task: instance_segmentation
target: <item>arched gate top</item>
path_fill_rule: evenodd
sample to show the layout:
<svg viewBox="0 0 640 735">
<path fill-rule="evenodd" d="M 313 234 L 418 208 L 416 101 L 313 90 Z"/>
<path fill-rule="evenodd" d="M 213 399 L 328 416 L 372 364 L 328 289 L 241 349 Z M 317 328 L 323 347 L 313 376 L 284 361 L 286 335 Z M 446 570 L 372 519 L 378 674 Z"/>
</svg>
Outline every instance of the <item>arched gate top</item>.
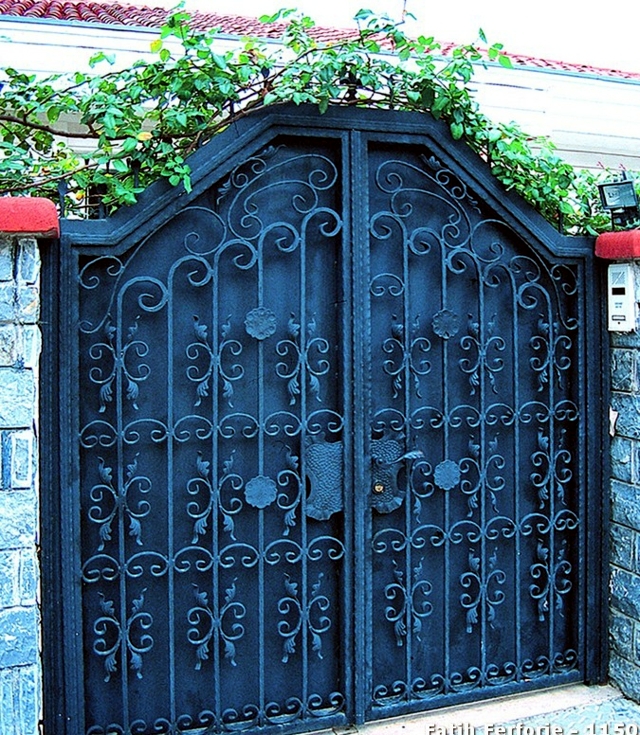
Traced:
<svg viewBox="0 0 640 735">
<path fill-rule="evenodd" d="M 490 208 L 543 256 L 577 258 L 591 258 L 593 251 L 593 238 L 563 236 L 516 193 L 507 191 L 491 173 L 489 165 L 464 143 L 453 139 L 446 124 L 427 115 L 413 112 L 343 108 L 335 107 L 322 114 L 314 107 L 287 105 L 280 107 L 267 107 L 235 122 L 190 157 L 192 191 L 187 193 L 182 186 L 174 187 L 163 181 L 154 183 L 140 196 L 137 204 L 131 207 L 123 207 L 107 219 L 87 221 L 63 220 L 61 229 L 64 238 L 71 244 L 114 248 L 119 252 L 140 241 L 167 222 L 227 173 L 267 145 L 278 135 L 288 135 L 345 139 L 350 135 L 393 136 L 396 141 L 414 145 L 426 144 L 479 197 L 488 204 Z"/>
</svg>

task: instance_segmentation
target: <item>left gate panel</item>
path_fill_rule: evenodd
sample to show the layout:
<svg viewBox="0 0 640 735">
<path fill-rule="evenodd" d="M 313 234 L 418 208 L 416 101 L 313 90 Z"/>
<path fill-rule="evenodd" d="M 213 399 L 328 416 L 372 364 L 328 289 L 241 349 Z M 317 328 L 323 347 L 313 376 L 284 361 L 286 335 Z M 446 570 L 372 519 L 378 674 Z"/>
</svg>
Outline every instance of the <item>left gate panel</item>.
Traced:
<svg viewBox="0 0 640 735">
<path fill-rule="evenodd" d="M 311 147 L 284 137 L 247 160 L 134 248 L 119 256 L 83 250 L 78 271 L 79 421 L 75 452 L 80 481 L 81 577 L 86 733 L 155 733 L 268 729 L 285 725 L 302 730 L 344 717 L 348 707 L 345 671 L 345 560 L 350 558 L 344 523 L 349 425 L 343 364 L 345 353 L 341 163 L 339 146 L 317 142 Z"/>
</svg>

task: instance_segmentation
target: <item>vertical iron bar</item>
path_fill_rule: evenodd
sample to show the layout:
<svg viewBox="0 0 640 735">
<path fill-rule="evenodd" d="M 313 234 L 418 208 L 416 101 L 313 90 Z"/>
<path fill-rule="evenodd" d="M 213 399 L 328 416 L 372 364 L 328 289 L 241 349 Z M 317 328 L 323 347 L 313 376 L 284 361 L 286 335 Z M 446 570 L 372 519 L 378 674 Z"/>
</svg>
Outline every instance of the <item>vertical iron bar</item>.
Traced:
<svg viewBox="0 0 640 735">
<path fill-rule="evenodd" d="M 410 300 L 409 247 L 407 235 L 403 226 L 403 238 L 401 242 L 401 251 L 404 287 L 403 306 L 404 363 L 404 429 L 406 445 L 402 451 L 407 451 L 409 447 L 410 410 L 411 358 L 411 335 L 409 310 Z M 412 505 L 411 488 L 411 476 L 405 471 L 405 530 L 407 541 L 405 554 L 406 616 L 406 624 L 407 632 L 406 636 L 405 659 L 407 694 L 407 700 L 411 701 L 412 663 L 413 650 L 412 639 L 413 634 L 412 617 L 412 601 L 411 597 L 412 575 L 411 518 Z M 406 461 L 404 466 L 410 466 Z"/>
<path fill-rule="evenodd" d="M 83 650 L 77 645 L 78 631 L 82 630 L 83 602 L 81 587 L 77 580 L 81 579 L 82 547 L 81 533 L 82 525 L 82 504 L 80 482 L 82 456 L 80 436 L 80 405 L 77 382 L 73 378 L 79 373 L 80 335 L 79 255 L 73 248 L 69 238 L 63 235 L 60 242 L 61 255 L 60 274 L 63 288 L 60 295 L 56 289 L 49 296 L 60 310 L 62 331 L 56 338 L 63 343 L 69 340 L 61 360 L 61 371 L 55 378 L 65 377 L 60 392 L 57 417 L 54 426 L 54 433 L 59 430 L 62 453 L 60 457 L 60 503 L 61 515 L 60 538 L 64 537 L 61 550 L 61 572 L 62 598 L 65 602 L 64 627 L 64 645 L 60 657 L 65 668 L 64 673 L 64 704 L 73 715 L 64 722 L 66 734 L 75 735 L 73 730 L 81 726 L 85 730 L 87 717 L 85 692 Z M 56 248 L 44 248 L 45 252 L 50 253 Z M 58 272 L 56 262 L 54 267 L 56 276 Z M 46 441 L 45 431 L 41 438 Z M 74 713 L 78 718 L 73 722 Z M 43 342 L 43 358 L 45 346 Z"/>
<path fill-rule="evenodd" d="M 555 377 L 553 369 L 554 357 L 554 321 L 549 299 L 548 306 L 549 340 L 549 459 L 549 515 L 550 519 L 549 528 L 549 590 L 548 594 L 549 626 L 550 674 L 554 673 L 555 621 L 554 589 L 555 585 L 554 570 L 556 545 L 555 532 L 555 489 L 553 480 L 554 474 L 553 456 L 555 449 L 555 391 L 554 387 Z"/>
<path fill-rule="evenodd" d="M 515 648 L 516 680 L 520 680 L 523 675 L 521 667 L 522 647 L 522 614 L 521 549 L 522 545 L 520 515 L 521 486 L 520 476 L 520 396 L 519 327 L 517 289 L 514 276 L 510 274 L 510 281 L 513 291 L 512 299 L 513 339 L 512 346 L 513 354 L 514 378 L 514 494 L 515 556 Z"/>
<path fill-rule="evenodd" d="M 445 682 L 445 694 L 449 690 L 451 679 L 451 667 L 450 660 L 451 638 L 450 604 L 452 597 L 450 586 L 451 551 L 450 540 L 450 492 L 444 492 L 444 507 L 443 530 L 445 535 L 444 548 L 443 588 L 444 592 L 443 611 L 444 624 L 443 639 L 443 667 Z M 449 340 L 444 338 L 443 343 L 442 362 L 443 374 L 442 387 L 443 437 L 443 459 L 448 458 L 449 446 L 449 419 L 450 403 L 449 393 L 450 383 L 445 377 L 450 374 L 448 348 Z M 447 264 L 445 244 L 440 242 L 442 308 L 448 308 L 447 287 Z"/>
<path fill-rule="evenodd" d="M 479 603 L 480 609 L 480 652 L 481 684 L 484 684 L 484 678 L 486 674 L 487 620 L 489 611 L 488 590 L 486 529 L 487 515 L 486 501 L 487 489 L 487 454 L 486 443 L 487 439 L 486 420 L 484 413 L 487 398 L 486 373 L 489 368 L 488 361 L 485 322 L 485 295 L 483 285 L 484 274 L 480 262 L 476 261 L 478 272 L 478 314 L 480 351 L 479 360 L 480 383 L 479 389 L 480 439 L 480 462 L 481 472 L 480 493 L 480 510 L 481 546 L 479 575 L 480 593 Z"/>
<path fill-rule="evenodd" d="M 579 567 L 575 572 L 578 588 L 576 597 L 578 628 L 577 654 L 585 657 L 583 667 L 585 683 L 594 683 L 590 673 L 592 657 L 598 657 L 599 651 L 596 645 L 590 647 L 587 642 L 589 638 L 587 627 L 591 610 L 587 601 L 590 585 L 593 591 L 591 595 L 597 599 L 599 582 L 600 568 L 587 577 L 589 546 L 585 526 L 587 525 L 589 501 L 589 470 L 585 461 L 585 444 L 587 440 L 578 431 L 575 450 L 572 454 L 576 468 L 574 475 L 576 498 L 575 505 L 578 518 L 577 537 L 578 550 L 574 558 Z M 571 343 L 574 347 L 574 352 L 577 364 L 572 366 L 572 374 L 576 376 L 577 390 L 576 402 L 579 422 L 581 416 L 589 415 L 587 408 L 589 404 L 584 379 L 585 372 L 581 367 L 588 364 L 584 351 L 584 333 L 585 325 L 591 323 L 586 319 L 579 319 Z M 588 295 L 583 278 L 583 270 L 576 264 L 575 271 L 577 288 L 576 305 L 578 314 L 588 314 L 586 303 Z M 597 611 L 589 625 L 594 629 L 599 628 Z M 608 519 L 602 518 L 598 526 L 608 532 Z M 596 350 L 594 354 L 603 356 L 601 350 Z M 589 611 L 585 617 L 580 611 Z M 593 612 L 597 610 L 597 605 L 593 605 Z M 602 629 L 607 630 L 606 622 Z"/>
<path fill-rule="evenodd" d="M 71 441 L 77 454 L 77 400 L 69 400 L 67 375 L 79 375 L 79 370 L 71 368 L 70 354 L 78 356 L 78 350 L 70 352 L 56 335 L 66 319 L 65 330 L 72 341 L 77 337 L 77 329 L 70 329 L 66 326 L 78 324 L 71 317 L 68 282 L 62 273 L 69 266 L 63 242 L 56 247 L 41 248 L 42 266 L 41 306 L 42 310 L 42 348 L 40 358 L 40 385 L 52 390 L 41 389 L 37 398 L 40 417 L 41 447 L 38 460 L 41 486 L 51 490 L 40 495 L 41 518 L 49 518 L 49 533 L 43 533 L 41 554 L 42 566 L 41 588 L 42 592 L 43 658 L 43 718 L 49 732 L 61 733 L 64 728 L 64 710 L 73 708 L 66 699 L 70 692 L 65 680 L 65 665 L 74 670 L 80 679 L 82 672 L 81 666 L 71 662 L 75 651 L 65 646 L 65 630 L 59 617 L 53 611 L 64 609 L 71 616 L 77 616 L 78 606 L 65 595 L 65 590 L 80 586 L 67 586 L 65 579 L 66 565 L 63 560 L 63 548 L 70 550 L 75 568 L 78 564 L 76 509 L 82 498 L 73 483 L 67 481 L 66 486 L 72 489 L 63 500 L 59 488 L 65 483 L 64 476 L 77 468 L 77 459 L 61 461 L 63 452 Z M 75 716 L 70 716 L 70 723 L 75 721 L 77 731 L 84 732 Z M 62 529 L 63 521 L 66 527 L 64 543 Z M 68 410 L 61 412 L 60 406 L 67 406 Z"/>
<path fill-rule="evenodd" d="M 174 427 L 173 387 L 174 383 L 173 368 L 174 328 L 172 308 L 174 304 L 174 276 L 176 271 L 175 266 L 170 269 L 168 280 L 167 325 L 167 423 L 168 427 L 167 444 L 167 528 L 168 584 L 168 613 L 169 630 L 168 637 L 169 659 L 170 716 L 172 725 L 176 721 L 175 654 L 175 637 L 176 633 L 175 618 L 174 537 L 174 495 L 173 490 L 174 468 L 174 447 L 173 443 Z"/>
<path fill-rule="evenodd" d="M 264 603 L 265 581 L 264 554 L 264 509 L 258 509 L 258 547 L 259 551 L 258 568 L 258 598 L 259 620 L 259 722 L 262 727 L 266 724 L 265 709 L 265 612 Z M 258 475 L 264 475 L 264 421 L 265 417 L 264 394 L 264 340 L 258 340 L 258 359 L 257 374 L 258 396 Z M 264 261 L 263 243 L 261 239 L 258 245 L 258 306 L 263 307 L 264 294 L 263 273 Z"/>
<path fill-rule="evenodd" d="M 367 181 L 367 193 L 369 189 L 369 160 L 366 140 L 360 131 L 350 133 L 350 151 L 351 165 L 349 182 L 352 199 L 353 245 L 352 249 L 354 293 L 363 294 L 363 299 L 354 299 L 352 327 L 347 334 L 353 345 L 353 388 L 354 406 L 360 407 L 353 414 L 353 432 L 354 486 L 362 488 L 363 492 L 354 492 L 354 547 L 356 552 L 354 566 L 355 591 L 354 596 L 355 618 L 354 645 L 355 723 L 364 723 L 371 700 L 372 670 L 372 610 L 371 515 L 368 503 L 367 482 L 370 473 L 366 462 L 370 460 L 368 434 L 371 430 L 371 411 L 370 378 L 371 306 L 368 286 L 369 276 L 370 241 L 368 232 L 369 210 L 369 198 L 361 195 L 363 181 Z"/>
<path fill-rule="evenodd" d="M 212 600 L 214 621 L 220 620 L 219 518 L 220 491 L 219 484 L 219 402 L 220 398 L 219 383 L 220 371 L 219 316 L 219 258 L 220 248 L 215 253 L 211 277 L 212 281 L 211 306 L 212 320 L 212 434 L 211 438 L 212 448 L 212 491 L 213 495 L 212 506 Z M 213 645 L 214 709 L 218 727 L 222 730 L 221 717 L 222 712 L 221 693 L 220 625 L 216 624 L 214 628 Z"/>
<path fill-rule="evenodd" d="M 582 429 L 578 431 L 578 460 L 574 491 L 578 498 L 580 552 L 578 556 L 582 570 L 578 577 L 582 594 L 578 596 L 580 621 L 584 631 L 579 652 L 584 655 L 586 682 L 592 684 L 606 681 L 609 650 L 607 636 L 601 633 L 607 630 L 608 561 L 607 554 L 602 552 L 603 542 L 609 527 L 610 508 L 600 491 L 604 478 L 611 477 L 610 438 L 602 411 L 611 388 L 609 335 L 603 327 L 594 327 L 606 324 L 606 298 L 603 298 L 606 287 L 606 269 L 597 267 L 592 251 L 586 262 L 575 263 L 578 290 L 576 298 L 578 322 L 576 326 L 577 360 L 573 373 L 577 378 L 578 392 L 578 421 Z M 587 431 L 585 421 L 586 417 L 600 416 L 600 431 Z M 600 381 L 594 380 L 593 375 L 601 375 Z"/>
<path fill-rule="evenodd" d="M 341 270 L 340 286 L 342 290 L 338 295 L 341 300 L 339 322 L 341 328 L 337 343 L 339 356 L 338 361 L 341 378 L 341 410 L 344 418 L 343 443 L 344 487 L 344 509 L 341 529 L 346 554 L 342 560 L 341 591 L 342 604 L 341 613 L 341 673 L 346 699 L 346 715 L 349 722 L 355 721 L 354 655 L 355 617 L 354 600 L 356 579 L 362 581 L 363 577 L 353 574 L 359 563 L 353 550 L 353 538 L 358 524 L 362 523 L 362 514 L 355 516 L 354 511 L 354 466 L 352 446 L 353 436 L 354 376 L 356 363 L 353 357 L 353 343 L 351 331 L 357 321 L 353 296 L 353 262 L 355 214 L 352 208 L 355 204 L 350 176 L 356 164 L 349 148 L 351 136 L 343 133 L 341 140 L 340 216 L 342 221 L 342 230 L 339 251 Z M 362 240 L 358 239 L 360 252 L 367 249 Z M 360 665 L 364 665 L 363 658 L 359 658 Z"/>
<path fill-rule="evenodd" d="M 125 542 L 126 538 L 124 518 L 124 472 L 125 462 L 123 442 L 123 395 L 122 376 L 123 366 L 121 361 L 123 356 L 122 334 L 123 324 L 123 290 L 118 291 L 115 356 L 116 370 L 116 412 L 117 434 L 117 489 L 119 498 L 118 523 L 118 548 L 120 571 L 119 583 L 120 599 L 120 619 L 121 681 L 123 716 L 123 724 L 125 731 L 129 728 L 129 716 L 128 685 L 126 613 L 127 603 L 126 596 L 127 592 L 126 579 L 126 553 Z"/>
<path fill-rule="evenodd" d="M 306 503 L 306 493 L 302 492 L 301 528 L 301 545 L 302 549 L 301 568 L 301 612 L 303 616 L 302 635 L 302 701 L 304 715 L 306 716 L 309 698 L 308 686 L 309 672 L 309 652 L 308 639 L 310 622 L 308 612 L 308 545 Z M 301 353 L 300 398 L 301 426 L 305 427 L 307 419 L 307 351 L 306 272 L 306 228 L 302 228 L 299 250 L 300 266 L 299 280 L 300 295 L 300 331 Z M 306 476 L 306 453 L 301 445 L 300 458 L 300 467 L 302 482 Z M 302 435 L 304 444 L 305 431 Z"/>
</svg>

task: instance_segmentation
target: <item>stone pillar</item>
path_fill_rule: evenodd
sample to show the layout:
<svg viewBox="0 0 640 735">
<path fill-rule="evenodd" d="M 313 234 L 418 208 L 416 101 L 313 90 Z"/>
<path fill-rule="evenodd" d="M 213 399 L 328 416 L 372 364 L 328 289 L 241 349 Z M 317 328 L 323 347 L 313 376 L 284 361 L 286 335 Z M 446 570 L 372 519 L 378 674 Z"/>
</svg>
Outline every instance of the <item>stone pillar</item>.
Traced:
<svg viewBox="0 0 640 735">
<path fill-rule="evenodd" d="M 610 533 L 610 596 L 609 600 L 610 676 L 613 682 L 630 697 L 640 702 L 640 322 L 636 305 L 636 330 L 632 332 L 611 332 L 611 423 L 612 429 L 610 503 L 611 514 Z M 632 262 L 636 287 L 635 301 L 640 303 L 640 231 L 606 233 L 596 241 L 596 254 L 610 260 Z"/>
<path fill-rule="evenodd" d="M 614 412 L 615 430 L 611 447 L 612 463 L 610 549 L 610 676 L 624 693 L 640 701 L 640 383 L 639 378 L 640 332 L 627 334 L 612 333 L 611 368 L 611 406 Z M 640 284 L 640 266 L 635 265 L 636 282 Z M 640 292 L 636 298 L 640 302 Z"/>
<path fill-rule="evenodd" d="M 42 709 L 41 640 L 38 545 L 39 539 L 39 494 L 37 482 L 37 429 L 38 367 L 41 340 L 38 323 L 40 302 L 39 282 L 40 264 L 37 235 L 57 235 L 57 217 L 54 206 L 47 200 L 2 198 L 0 202 L 0 734 L 5 735 L 38 735 Z"/>
</svg>

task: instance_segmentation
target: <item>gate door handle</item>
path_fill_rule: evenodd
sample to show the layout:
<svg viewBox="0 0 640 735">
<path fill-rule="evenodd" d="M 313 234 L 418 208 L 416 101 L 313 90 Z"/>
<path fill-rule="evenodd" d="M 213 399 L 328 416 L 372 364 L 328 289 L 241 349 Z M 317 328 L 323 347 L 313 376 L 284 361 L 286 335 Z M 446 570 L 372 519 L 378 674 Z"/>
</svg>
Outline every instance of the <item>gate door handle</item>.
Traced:
<svg viewBox="0 0 640 735">
<path fill-rule="evenodd" d="M 424 452 L 421 450 L 413 450 L 406 453 L 395 459 L 391 460 L 386 460 L 380 457 L 374 457 L 374 461 L 378 467 L 388 467 L 406 460 L 413 460 L 418 459 L 424 457 Z"/>
<path fill-rule="evenodd" d="M 371 506 L 381 513 L 390 513 L 402 504 L 405 493 L 404 489 L 398 486 L 398 475 L 400 471 L 399 465 L 406 460 L 414 460 L 423 457 L 424 453 L 420 450 L 413 450 L 402 454 L 401 444 L 394 440 L 381 439 L 372 441 L 372 487 Z"/>
</svg>

